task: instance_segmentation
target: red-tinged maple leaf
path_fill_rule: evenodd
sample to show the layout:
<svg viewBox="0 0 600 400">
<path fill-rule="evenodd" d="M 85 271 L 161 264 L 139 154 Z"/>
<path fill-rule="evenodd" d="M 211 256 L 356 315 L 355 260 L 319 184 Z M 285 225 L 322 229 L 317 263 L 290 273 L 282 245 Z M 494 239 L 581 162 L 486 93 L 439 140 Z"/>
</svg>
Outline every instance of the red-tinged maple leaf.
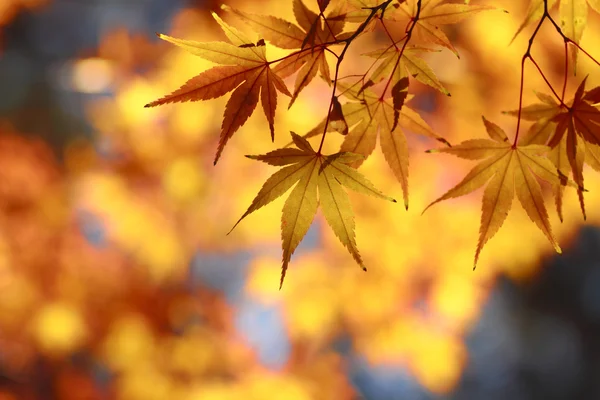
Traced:
<svg viewBox="0 0 600 400">
<path fill-rule="evenodd" d="M 267 180 L 249 207 L 232 229 L 248 215 L 278 198 L 293 187 L 283 207 L 281 227 L 283 255 L 280 288 L 283 284 L 288 265 L 292 255 L 311 225 L 319 204 L 328 223 L 332 230 L 363 270 L 366 270 L 356 244 L 354 217 L 348 196 L 343 187 L 359 192 L 395 202 L 395 200 L 384 195 L 378 190 L 363 175 L 347 165 L 362 156 L 349 153 L 338 153 L 327 156 L 315 152 L 307 140 L 292 132 L 292 138 L 296 148 L 285 148 L 272 151 L 267 154 L 247 157 L 265 162 L 271 165 L 284 166 Z"/>
<path fill-rule="evenodd" d="M 444 148 L 436 151 L 452 154 L 461 158 L 481 160 L 467 175 L 462 181 L 437 200 L 431 203 L 425 210 L 441 201 L 466 195 L 488 183 L 483 195 L 481 225 L 474 263 L 476 267 L 481 250 L 488 240 L 492 238 L 502 225 L 510 210 L 515 193 L 530 218 L 546 236 L 557 252 L 561 252 L 552 232 L 538 179 L 539 178 L 554 184 L 560 184 L 560 178 L 552 162 L 544 156 L 550 149 L 548 146 L 540 145 L 513 146 L 502 129 L 483 118 L 490 139 L 472 139 L 450 148 Z"/>
<path fill-rule="evenodd" d="M 569 168 L 576 184 L 581 208 L 585 219 L 584 188 L 583 167 L 585 162 L 594 163 L 586 158 L 589 154 L 588 147 L 593 151 L 600 143 L 600 110 L 595 106 L 600 89 L 599 87 L 586 92 L 585 87 L 586 78 L 582 80 L 572 100 L 561 104 L 548 95 L 537 94 L 542 103 L 534 104 L 523 108 L 521 114 L 522 119 L 537 121 L 530 130 L 527 136 L 528 143 L 541 143 L 549 145 L 552 149 L 549 156 L 559 171 L 567 175 Z M 557 206 L 557 211 L 562 221 L 562 188 L 558 187 L 555 191 Z M 518 117 L 518 110 L 504 113 Z"/>
<path fill-rule="evenodd" d="M 319 8 L 320 12 L 324 12 L 329 4 L 330 2 L 330 0 L 317 0 L 317 1 Z"/>
<path fill-rule="evenodd" d="M 459 54 L 446 35 L 439 27 L 445 25 L 456 24 L 473 15 L 482 11 L 494 9 L 493 7 L 482 5 L 459 4 L 453 3 L 444 3 L 444 0 L 407 0 L 394 10 L 392 18 L 396 20 L 411 20 L 417 17 L 418 6 L 418 2 L 421 1 L 421 7 L 417 22 L 412 34 L 413 41 L 424 43 L 431 43 L 445 47 L 453 52 L 458 58 Z"/>
<path fill-rule="evenodd" d="M 177 39 L 160 33 L 159 37 L 209 61 L 225 65 L 214 67 L 201 73 L 187 82 L 176 91 L 146 105 L 147 108 L 169 103 L 204 100 L 220 97 L 234 90 L 225 108 L 219 143 L 214 162 L 216 164 L 227 142 L 252 114 L 260 100 L 269 125 L 272 141 L 274 137 L 274 120 L 277 103 L 277 91 L 291 96 L 281 77 L 271 70 L 270 63 L 266 57 L 266 48 L 262 39 L 255 44 L 236 29 L 228 25 L 213 13 L 214 17 L 222 28 L 230 42 L 199 42 Z"/>
<path fill-rule="evenodd" d="M 327 47 L 335 43 L 339 43 L 348 35 L 340 36 L 344 27 L 344 2 L 338 2 L 325 18 L 313 12 L 300 0 L 293 0 L 293 11 L 299 26 L 277 17 L 253 14 L 225 6 L 222 7 L 238 16 L 267 41 L 275 46 L 285 49 L 302 49 L 287 57 L 276 65 L 273 70 L 278 76 L 285 78 L 299 71 L 295 81 L 295 88 L 289 106 L 293 105 L 299 94 L 313 79 L 319 71 L 326 82 L 331 82 L 330 68 L 326 59 L 325 52 Z"/>
<path fill-rule="evenodd" d="M 382 98 L 369 89 L 359 90 L 360 85 L 348 86 L 338 83 L 344 95 L 352 100 L 342 105 L 342 111 L 348 126 L 352 127 L 346 136 L 340 150 L 362 155 L 366 158 L 372 153 L 376 145 L 377 138 L 379 135 L 381 148 L 386 160 L 402 187 L 405 207 L 408 208 L 408 170 L 409 162 L 408 145 L 403 130 L 404 129 L 433 138 L 449 146 L 447 141 L 435 133 L 419 115 L 405 104 L 399 110 L 392 97 Z M 325 130 L 325 120 L 309 132 L 304 137 L 310 137 L 322 134 Z M 361 164 L 362 160 L 358 160 L 352 164 L 356 168 Z M 330 123 L 326 131 L 337 130 Z M 411 97 L 407 97 L 407 102 Z"/>
<path fill-rule="evenodd" d="M 563 35 L 578 44 L 579 44 L 584 31 L 587 25 L 588 15 L 588 5 L 597 12 L 600 12 L 600 0 L 560 0 L 559 7 L 559 24 Z M 525 27 L 540 20 L 544 14 L 544 0 L 532 0 L 525 19 L 519 27 L 512 40 L 514 40 Z M 571 57 L 576 68 L 578 50 L 576 46 L 571 46 Z M 558 0 L 547 0 L 547 7 L 548 11 L 554 7 Z"/>
<path fill-rule="evenodd" d="M 418 57 L 418 54 L 423 52 L 432 51 L 431 49 L 416 47 L 408 47 L 401 51 L 401 48 L 396 46 L 389 46 L 389 47 L 364 54 L 364 55 L 376 58 L 381 62 L 373 72 L 365 85 L 367 87 L 380 82 L 386 79 L 391 79 L 390 87 L 394 87 L 395 84 L 405 77 L 407 73 L 417 80 L 438 90 L 445 95 L 450 96 L 450 94 L 441 83 L 433 71 L 422 58 Z"/>
</svg>

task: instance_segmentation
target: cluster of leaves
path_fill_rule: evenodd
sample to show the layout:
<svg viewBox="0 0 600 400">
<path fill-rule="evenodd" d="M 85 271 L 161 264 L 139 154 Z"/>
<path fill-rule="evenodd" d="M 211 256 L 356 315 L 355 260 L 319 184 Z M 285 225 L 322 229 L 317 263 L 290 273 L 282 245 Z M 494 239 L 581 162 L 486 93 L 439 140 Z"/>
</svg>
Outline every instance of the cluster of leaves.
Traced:
<svg viewBox="0 0 600 400">
<path fill-rule="evenodd" d="M 588 4 L 595 12 L 600 12 L 600 1 L 596 0 L 531 0 L 526 18 L 519 27 L 513 38 L 513 41 L 528 25 L 538 21 L 542 21 L 549 16 L 549 11 L 559 2 L 559 16 L 560 24 L 565 42 L 571 42 L 578 45 L 580 42 L 587 24 L 588 14 Z M 576 64 L 578 50 L 578 46 L 573 46 L 571 53 L 572 59 Z"/>
<path fill-rule="evenodd" d="M 408 147 L 402 128 L 448 143 L 433 131 L 417 113 L 404 105 L 408 98 L 409 76 L 450 95 L 419 54 L 432 49 L 423 46 L 428 44 L 441 45 L 456 51 L 439 27 L 445 24 L 457 23 L 469 15 L 487 7 L 458 4 L 445 4 L 441 1 L 369 1 L 359 0 L 318 2 L 319 13 L 312 12 L 301 0 L 294 0 L 293 7 L 298 25 L 273 16 L 255 15 L 228 7 L 223 8 L 239 17 L 261 36 L 256 43 L 214 15 L 230 42 L 204 43 L 159 36 L 199 56 L 223 65 L 212 68 L 191 79 L 178 90 L 147 105 L 151 107 L 168 103 L 212 99 L 233 92 L 226 106 L 215 163 L 219 158 L 226 143 L 254 111 L 260 98 L 273 138 L 277 91 L 291 97 L 290 108 L 303 89 L 320 73 L 322 78 L 333 86 L 330 105 L 325 121 L 302 138 L 292 133 L 296 148 L 279 149 L 262 156 L 250 157 L 275 165 L 288 165 L 269 178 L 242 218 L 279 197 L 296 184 L 284 206 L 282 220 L 283 261 L 281 284 L 291 256 L 308 229 L 320 201 L 326 219 L 338 237 L 364 269 L 355 241 L 353 213 L 343 186 L 385 198 L 368 180 L 354 169 L 374 150 L 378 134 L 385 158 L 403 188 L 404 204 L 408 208 Z M 397 40 L 389 36 L 391 45 L 365 55 L 375 59 L 370 69 L 353 84 L 342 84 L 338 73 L 346 51 L 356 37 L 382 27 L 387 33 L 389 24 L 401 24 L 407 34 Z M 331 155 L 321 154 L 327 131 L 337 131 L 346 137 L 339 152 Z M 295 51 L 284 57 L 276 60 L 267 60 L 265 41 L 275 46 Z M 290 94 L 282 79 L 296 73 L 294 92 Z M 316 152 L 305 139 L 321 135 L 321 142 Z M 327 53 L 337 59 L 333 81 Z M 349 100 L 342 105 L 339 99 L 342 95 Z M 348 24 L 354 28 L 345 30 Z"/>
<path fill-rule="evenodd" d="M 576 186 L 584 213 L 582 168 L 585 162 L 597 167 L 600 139 L 598 128 L 598 88 L 585 92 L 583 80 L 572 102 L 564 102 L 568 65 L 567 60 L 562 97 L 550 86 L 555 97 L 539 94 L 542 104 L 524 107 L 509 113 L 518 116 L 517 132 L 512 143 L 498 126 L 484 119 L 489 138 L 468 140 L 454 147 L 431 129 L 419 115 L 405 104 L 412 97 L 408 92 L 410 82 L 419 81 L 449 96 L 448 92 L 421 55 L 440 46 L 459 54 L 440 27 L 457 23 L 472 15 L 491 8 L 486 6 L 454 3 L 441 0 L 317 0 L 318 13 L 313 11 L 300 0 L 293 0 L 293 10 L 298 25 L 274 16 L 252 14 L 226 6 L 221 8 L 245 22 L 259 37 L 255 41 L 213 14 L 230 42 L 197 42 L 158 35 L 163 39 L 207 60 L 220 64 L 191 79 L 178 90 L 146 105 L 151 107 L 169 103 L 213 99 L 233 91 L 225 109 L 219 143 L 214 162 L 218 161 L 227 142 L 255 110 L 260 98 L 273 141 L 275 132 L 275 114 L 279 92 L 291 98 L 289 108 L 318 74 L 331 86 L 331 97 L 326 117 L 319 125 L 302 137 L 292 133 L 294 148 L 286 147 L 252 158 L 283 168 L 269 178 L 240 220 L 293 188 L 284 206 L 281 224 L 283 255 L 281 285 L 292 254 L 306 233 L 320 204 L 329 225 L 360 266 L 365 269 L 355 241 L 354 218 L 344 187 L 388 199 L 356 170 L 375 148 L 378 135 L 385 160 L 402 187 L 404 204 L 408 208 L 408 180 L 409 152 L 404 129 L 435 139 L 447 146 L 439 151 L 470 159 L 483 159 L 461 183 L 433 203 L 466 194 L 488 183 L 484 195 L 480 235 L 475 257 L 475 266 L 482 247 L 500 228 L 510 209 L 515 192 L 529 216 L 560 252 L 550 226 L 537 177 L 553 184 L 559 216 L 564 186 Z M 584 0 L 562 0 L 560 9 L 562 30 L 549 14 L 553 1 L 533 1 L 528 15 L 517 33 L 536 20 L 540 19 L 522 61 L 531 60 L 549 82 L 529 52 L 543 21 L 550 21 L 565 41 L 565 60 L 568 43 L 583 51 L 579 45 L 588 9 Z M 363 74 L 340 77 L 340 67 L 347 51 L 357 37 L 379 30 L 389 38 L 389 45 L 363 54 L 374 61 Z M 345 136 L 339 152 L 329 155 L 322 154 L 323 144 L 328 132 L 337 132 Z M 280 59 L 269 60 L 266 54 L 267 44 L 293 51 Z M 518 142 L 520 119 L 537 120 L 527 136 Z M 295 73 L 294 91 L 289 91 L 284 80 Z M 320 136 L 320 144 L 316 150 L 306 139 Z M 391 34 L 399 28 L 405 34 L 397 39 Z M 333 75 L 327 55 L 336 60 Z M 520 96 L 523 90 L 523 69 Z M 597 2 L 589 1 L 597 9 Z"/>
</svg>

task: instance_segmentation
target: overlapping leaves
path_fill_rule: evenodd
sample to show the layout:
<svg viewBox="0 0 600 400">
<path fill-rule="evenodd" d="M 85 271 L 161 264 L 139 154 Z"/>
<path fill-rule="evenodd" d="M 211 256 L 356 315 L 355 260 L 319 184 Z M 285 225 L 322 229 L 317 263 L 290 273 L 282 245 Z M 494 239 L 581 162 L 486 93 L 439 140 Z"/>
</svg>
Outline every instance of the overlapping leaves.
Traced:
<svg viewBox="0 0 600 400">
<path fill-rule="evenodd" d="M 447 36 L 440 27 L 444 25 L 456 24 L 477 13 L 485 10 L 489 10 L 494 8 L 484 5 L 479 5 L 448 3 L 443 0 L 421 0 L 421 7 L 420 11 L 413 34 L 417 43 L 429 43 L 441 46 L 449 49 L 458 57 L 458 52 Z M 408 0 L 401 3 L 393 14 L 393 19 L 410 19 L 416 17 L 418 8 L 418 0 Z"/>
<path fill-rule="evenodd" d="M 299 94 L 313 79 L 319 72 L 327 82 L 331 82 L 330 68 L 325 55 L 327 47 L 349 37 L 342 34 L 345 23 L 343 16 L 347 5 L 343 2 L 338 2 L 326 16 L 322 14 L 329 2 L 320 2 L 321 14 L 317 14 L 312 11 L 300 0 L 293 0 L 293 9 L 298 25 L 294 24 L 283 19 L 268 15 L 258 15 L 227 7 L 223 8 L 237 15 L 268 42 L 277 47 L 285 49 L 301 49 L 274 66 L 274 72 L 279 76 L 285 78 L 297 72 L 294 91 L 290 104 L 290 108 Z"/>
<path fill-rule="evenodd" d="M 384 195 L 378 190 L 363 175 L 348 165 L 362 157 L 353 153 L 342 152 L 327 156 L 316 152 L 307 140 L 292 132 L 292 137 L 296 148 L 283 148 L 261 155 L 248 157 L 271 165 L 284 166 L 267 180 L 247 210 L 236 224 L 253 212 L 275 200 L 293 188 L 283 207 L 281 226 L 283 256 L 280 286 L 282 285 L 292 255 L 311 225 L 319 205 L 329 225 L 362 269 L 366 270 L 356 244 L 354 217 L 348 196 L 343 187 L 359 192 L 395 202 L 395 200 Z"/>
<path fill-rule="evenodd" d="M 151 107 L 169 103 L 204 100 L 220 97 L 234 90 L 225 108 L 218 147 L 214 162 L 217 162 L 227 142 L 254 112 L 260 98 L 264 112 L 268 121 L 272 139 L 274 135 L 274 120 L 277 103 L 277 91 L 291 96 L 281 77 L 271 69 L 270 64 L 266 57 L 266 48 L 263 40 L 254 43 L 239 31 L 223 22 L 219 17 L 214 14 L 230 42 L 200 42 L 178 39 L 165 35 L 159 35 L 160 38 L 176 45 L 193 54 L 222 65 L 210 69 L 201 73 L 187 82 L 180 88 L 172 93 L 145 106 Z"/>
<path fill-rule="evenodd" d="M 426 209 L 441 201 L 466 195 L 487 184 L 483 195 L 481 223 L 474 264 L 476 266 L 481 250 L 488 240 L 492 238 L 502 225 L 510 211 L 515 194 L 530 218 L 551 242 L 557 252 L 561 252 L 552 232 L 538 179 L 542 179 L 554 185 L 561 185 L 561 179 L 551 161 L 544 155 L 551 150 L 548 146 L 533 144 L 515 146 L 510 143 L 504 131 L 499 127 L 483 118 L 489 139 L 472 139 L 450 148 L 444 148 L 439 151 L 467 159 L 482 160 L 467 175 L 461 182 L 427 207 Z"/>
<path fill-rule="evenodd" d="M 521 117 L 526 120 L 536 121 L 524 139 L 524 143 L 531 144 L 546 144 L 552 148 L 548 156 L 563 176 L 571 175 L 576 184 L 582 212 L 585 217 L 583 166 L 585 162 L 600 172 L 600 111 L 597 106 L 600 101 L 600 86 L 589 91 L 585 90 L 586 79 L 583 79 L 572 100 L 561 104 L 549 95 L 536 93 L 541 102 L 522 108 Z M 562 221 L 562 207 L 563 185 L 555 185 L 554 189 L 558 214 Z M 506 113 L 517 117 L 519 111 L 511 111 Z"/>
<path fill-rule="evenodd" d="M 450 94 L 439 80 L 433 71 L 422 58 L 418 56 L 420 53 L 430 51 L 430 49 L 417 47 L 410 47 L 404 48 L 402 52 L 399 47 L 389 46 L 388 48 L 376 50 L 364 55 L 376 58 L 380 63 L 376 69 L 374 70 L 366 84 L 367 87 L 378 83 L 386 79 L 390 80 L 390 87 L 394 87 L 404 78 L 409 74 L 415 79 L 438 90 L 442 93 L 449 96 Z"/>
<path fill-rule="evenodd" d="M 394 97 L 382 98 L 370 89 L 360 90 L 360 85 L 347 86 L 343 84 L 338 84 L 345 96 L 351 100 L 342 105 L 342 110 L 346 123 L 351 127 L 341 146 L 341 151 L 350 152 L 367 157 L 375 150 L 378 136 L 383 154 L 394 174 L 402 186 L 405 206 L 408 207 L 408 178 L 409 156 L 407 141 L 403 129 L 409 130 L 415 133 L 433 138 L 445 144 L 449 143 L 434 132 L 424 120 L 412 109 L 405 104 L 400 107 L 394 103 Z M 318 125 L 305 136 L 310 137 L 323 133 L 325 129 L 325 120 Z M 351 164 L 357 168 L 363 160 L 358 160 Z M 327 130 L 332 131 L 336 129 L 330 125 Z"/>
<path fill-rule="evenodd" d="M 588 18 L 588 5 L 597 12 L 600 12 L 600 0 L 560 0 L 559 7 L 559 15 L 560 27 L 563 35 L 578 44 L 579 44 L 586 27 Z M 513 38 L 514 39 L 525 27 L 538 21 L 544 16 L 545 5 L 549 11 L 554 7 L 558 0 L 531 0 L 528 12 L 525 19 L 519 27 Z M 576 64 L 578 48 L 572 46 L 571 54 L 574 64 Z"/>
<path fill-rule="evenodd" d="M 283 167 L 267 180 L 255 199 L 240 220 L 292 189 L 283 209 L 282 225 L 283 259 L 281 283 L 292 255 L 311 224 L 319 203 L 330 226 L 358 263 L 363 266 L 355 241 L 353 216 L 347 194 L 341 186 L 387 199 L 355 169 L 374 151 L 378 136 L 384 157 L 401 185 L 405 204 L 408 209 L 408 146 L 403 128 L 427 136 L 449 145 L 447 141 L 436 134 L 415 111 L 406 106 L 410 77 L 449 95 L 447 90 L 419 54 L 432 49 L 408 43 L 412 40 L 427 45 L 440 45 L 457 53 L 440 26 L 458 23 L 468 16 L 491 7 L 445 2 L 441 0 L 314 0 L 316 13 L 301 0 L 292 0 L 295 24 L 272 15 L 260 15 L 224 6 L 222 8 L 238 17 L 260 36 L 259 41 L 252 40 L 214 15 L 230 42 L 197 42 L 158 35 L 163 39 L 219 65 L 201 73 L 170 94 L 148 104 L 147 108 L 169 103 L 213 99 L 232 92 L 225 109 L 218 148 L 215 158 L 216 163 L 228 141 L 253 113 L 260 99 L 273 137 L 278 91 L 291 97 L 290 106 L 319 73 L 328 84 L 332 83 L 332 73 L 326 57 L 328 53 L 337 60 L 328 114 L 322 123 L 302 138 L 293 134 L 294 148 L 285 148 L 251 158 Z M 344 85 L 339 81 L 340 66 L 351 43 L 359 36 L 381 25 L 392 42 L 390 46 L 367 54 L 376 59 L 353 86 Z M 346 136 L 339 153 L 327 156 L 313 149 L 305 138 L 320 134 L 324 136 L 331 130 Z M 269 61 L 266 56 L 266 43 L 293 52 L 279 59 Z M 396 42 L 385 23 L 397 24 L 406 34 Z M 282 80 L 296 73 L 293 94 L 288 91 Z M 350 32 L 344 32 L 347 23 L 357 23 Z M 344 45 L 339 54 L 330 48 L 336 45 Z M 384 89 L 378 92 L 378 83 Z M 343 95 L 348 101 L 339 101 Z"/>
</svg>

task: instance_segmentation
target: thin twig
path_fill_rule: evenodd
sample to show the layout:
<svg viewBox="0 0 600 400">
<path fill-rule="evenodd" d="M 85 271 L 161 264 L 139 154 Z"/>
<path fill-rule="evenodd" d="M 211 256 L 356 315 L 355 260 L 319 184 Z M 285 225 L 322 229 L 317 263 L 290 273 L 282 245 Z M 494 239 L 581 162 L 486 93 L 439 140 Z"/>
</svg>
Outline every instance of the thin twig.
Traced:
<svg viewBox="0 0 600 400">
<path fill-rule="evenodd" d="M 554 95 L 560 102 L 562 104 L 564 104 L 562 99 L 557 93 L 545 75 L 541 69 L 541 68 L 532 56 L 528 57 L 537 69 L 543 79 Z M 565 86 L 566 84 L 566 79 L 565 81 Z M 563 95 L 564 97 L 564 93 L 563 91 Z"/>
<path fill-rule="evenodd" d="M 519 104 L 516 130 L 514 142 L 512 147 L 516 148 L 520 130 L 521 119 L 522 105 L 523 96 L 524 80 L 524 75 L 525 63 L 528 58 L 531 59 L 531 49 L 533 45 L 535 38 L 548 15 L 547 0 L 544 0 L 544 13 L 538 24 L 535 29 L 530 38 L 528 42 L 528 46 L 526 51 L 522 58 L 521 63 L 520 89 L 519 94 Z"/>
<path fill-rule="evenodd" d="M 568 59 L 568 41 L 564 41 L 565 58 L 564 79 L 561 96 L 560 99 L 561 103 L 564 103 L 564 99 L 566 90 L 568 75 L 568 64 L 569 66 Z"/>
<path fill-rule="evenodd" d="M 416 5 L 417 9 L 414 17 L 411 17 L 410 21 L 405 30 L 406 32 L 405 39 L 395 64 L 390 75 L 390 79 L 386 83 L 385 87 L 381 95 L 380 99 L 383 99 L 388 88 L 392 80 L 393 75 L 399 66 L 400 62 L 407 45 L 410 40 L 412 36 L 413 31 L 416 25 L 419 20 L 420 15 L 422 6 L 422 0 L 418 0 Z"/>
<path fill-rule="evenodd" d="M 386 26 L 383 18 L 379 18 L 379 19 L 384 30 L 386 34 L 396 49 L 397 50 L 399 49 L 391 34 Z"/>
<path fill-rule="evenodd" d="M 345 39 L 345 45 L 338 57 L 335 69 L 335 74 L 331 98 L 328 109 L 323 135 L 318 149 L 317 154 L 321 154 L 322 149 L 326 135 L 328 126 L 333 108 L 340 66 L 350 45 L 364 30 L 379 10 L 383 12 L 388 5 L 393 1 L 391 0 L 386 0 L 386 1 L 375 7 L 370 8 L 370 13 L 365 20 L 349 38 Z"/>
</svg>

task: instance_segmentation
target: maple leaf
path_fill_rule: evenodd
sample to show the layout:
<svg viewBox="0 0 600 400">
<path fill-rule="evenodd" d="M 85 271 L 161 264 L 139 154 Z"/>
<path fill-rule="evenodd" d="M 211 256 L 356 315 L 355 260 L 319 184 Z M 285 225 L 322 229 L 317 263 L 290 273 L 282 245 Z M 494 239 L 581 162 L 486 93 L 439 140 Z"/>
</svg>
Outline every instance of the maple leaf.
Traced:
<svg viewBox="0 0 600 400">
<path fill-rule="evenodd" d="M 313 79 L 319 71 L 326 82 L 331 82 L 330 68 L 325 56 L 325 52 L 328 46 L 340 42 L 344 37 L 340 36 L 344 27 L 343 11 L 344 3 L 340 1 L 328 15 L 323 18 L 306 7 L 302 0 L 293 0 L 293 11 L 299 26 L 280 18 L 249 13 L 226 6 L 222 7 L 238 16 L 267 41 L 273 45 L 285 49 L 303 49 L 292 54 L 277 64 L 273 70 L 278 76 L 285 78 L 300 70 L 295 81 L 295 88 L 289 106 L 293 105 L 299 94 Z M 318 4 L 322 8 L 321 14 L 329 2 L 322 1 Z"/>
<path fill-rule="evenodd" d="M 433 43 L 448 48 L 459 58 L 459 54 L 446 35 L 439 27 L 445 25 L 455 24 L 460 22 L 472 15 L 482 11 L 494 9 L 493 7 L 482 5 L 478 5 L 447 3 L 442 0 L 407 0 L 395 9 L 393 19 L 404 19 L 413 20 L 417 15 L 417 2 L 421 1 L 421 8 L 419 16 L 412 34 L 414 40 L 424 43 Z"/>
<path fill-rule="evenodd" d="M 434 51 L 430 49 L 419 47 L 406 47 L 402 52 L 400 47 L 390 46 L 384 49 L 379 49 L 363 55 L 376 58 L 382 62 L 379 65 L 373 72 L 365 85 L 367 87 L 377 83 L 387 78 L 391 80 L 390 86 L 394 87 L 399 81 L 405 77 L 407 73 L 417 80 L 438 90 L 445 95 L 450 96 L 450 94 L 441 83 L 433 71 L 422 58 L 416 55 L 421 52 Z"/>
<path fill-rule="evenodd" d="M 220 139 L 214 162 L 216 164 L 227 142 L 254 112 L 260 98 L 265 115 L 269 124 L 272 140 L 274 140 L 274 120 L 277 103 L 277 91 L 291 96 L 281 77 L 271 70 L 270 63 L 266 57 L 266 49 L 263 39 L 255 44 L 235 28 L 228 25 L 213 13 L 214 17 L 222 28 L 230 42 L 200 42 L 178 39 L 162 34 L 157 35 L 162 39 L 176 45 L 193 54 L 222 65 L 203 72 L 188 81 L 174 92 L 148 104 L 144 107 L 152 107 L 170 103 L 205 100 L 220 97 L 232 91 L 232 95 L 226 105 L 221 130 Z"/>
<path fill-rule="evenodd" d="M 579 44 L 582 36 L 587 24 L 588 14 L 588 5 L 597 12 L 600 12 L 600 0 L 560 0 L 559 9 L 559 18 L 561 30 L 564 35 L 575 43 Z M 526 17 L 511 40 L 511 43 L 525 27 L 540 20 L 544 14 L 544 0 L 532 0 L 529 7 Z M 578 51 L 577 47 L 571 46 L 571 57 L 575 67 L 577 63 L 577 57 Z M 547 0 L 547 9 L 549 10 L 556 4 L 558 0 Z"/>
<path fill-rule="evenodd" d="M 395 200 L 384 195 L 378 190 L 362 174 L 347 165 L 361 156 L 343 152 L 327 156 L 315 152 L 307 140 L 292 132 L 292 139 L 297 148 L 285 148 L 272 151 L 266 154 L 246 157 L 277 166 L 284 167 L 269 177 L 247 210 L 237 222 L 232 230 L 248 215 L 278 198 L 293 187 L 283 207 L 281 227 L 283 256 L 280 289 L 283 284 L 288 265 L 292 255 L 311 225 L 317 210 L 319 202 L 325 218 L 332 230 L 363 270 L 366 270 L 356 244 L 354 217 L 348 196 L 342 186 L 358 192 L 395 202 Z"/>
<path fill-rule="evenodd" d="M 327 7 L 329 4 L 330 0 L 317 0 L 320 12 L 324 12 Z"/>
<path fill-rule="evenodd" d="M 600 144 L 600 110 L 594 105 L 600 92 L 600 87 L 585 92 L 586 77 L 584 78 L 577 89 L 573 99 L 561 104 L 548 95 L 537 93 L 538 97 L 542 102 L 522 108 L 521 119 L 537 121 L 528 132 L 526 140 L 530 143 L 548 144 L 552 149 L 549 155 L 560 173 L 568 175 L 569 168 L 577 188 L 580 206 L 585 220 L 586 216 L 584 197 L 584 191 L 583 166 L 587 161 L 591 166 L 594 161 L 595 150 Z M 562 187 L 556 187 L 555 192 L 558 214 L 562 221 Z M 518 110 L 504 112 L 514 116 L 518 116 Z"/>
<path fill-rule="evenodd" d="M 346 0 L 349 8 L 344 16 L 345 20 L 351 23 L 359 23 L 363 22 L 370 13 L 370 10 L 375 8 L 381 5 L 384 1 L 376 0 Z M 375 25 L 372 23 L 370 23 L 366 30 L 370 30 Z M 396 3 L 392 3 L 392 6 L 396 7 L 400 5 Z"/>
<path fill-rule="evenodd" d="M 491 139 L 471 139 L 451 148 L 444 148 L 436 151 L 452 154 L 461 158 L 481 160 L 460 183 L 429 205 L 425 210 L 441 201 L 466 195 L 488 183 L 483 195 L 481 225 L 474 263 L 476 267 L 481 250 L 488 240 L 500 229 L 510 210 L 515 193 L 530 218 L 546 236 L 557 252 L 561 252 L 552 232 L 538 179 L 539 178 L 554 184 L 560 183 L 560 178 L 552 162 L 543 156 L 551 149 L 547 146 L 534 144 L 522 146 L 515 146 L 510 143 L 504 131 L 499 127 L 483 118 L 487 133 Z"/>
<path fill-rule="evenodd" d="M 514 40 L 524 28 L 530 24 L 539 20 L 543 16 L 544 12 L 544 1 L 547 1 L 547 6 L 549 11 L 553 7 L 557 0 L 531 0 L 527 14 L 524 20 L 519 27 L 511 40 L 511 44 Z"/>
<path fill-rule="evenodd" d="M 342 83 L 337 83 L 344 95 L 352 100 L 342 105 L 342 111 L 347 125 L 351 127 L 342 144 L 340 151 L 353 153 L 362 155 L 366 158 L 372 153 L 376 145 L 378 135 L 382 151 L 386 160 L 402 187 L 405 208 L 408 208 L 408 170 L 409 162 L 408 145 L 402 128 L 407 129 L 415 133 L 433 138 L 449 146 L 447 141 L 435 133 L 416 112 L 404 104 L 399 110 L 392 97 L 382 98 L 369 89 L 358 91 L 358 85 L 348 86 Z M 322 134 L 325 130 L 325 120 L 305 135 L 306 138 Z M 351 163 L 352 166 L 357 167 L 362 163 L 362 159 Z M 337 130 L 330 123 L 326 131 Z M 410 100 L 410 96 L 405 99 Z"/>
</svg>

